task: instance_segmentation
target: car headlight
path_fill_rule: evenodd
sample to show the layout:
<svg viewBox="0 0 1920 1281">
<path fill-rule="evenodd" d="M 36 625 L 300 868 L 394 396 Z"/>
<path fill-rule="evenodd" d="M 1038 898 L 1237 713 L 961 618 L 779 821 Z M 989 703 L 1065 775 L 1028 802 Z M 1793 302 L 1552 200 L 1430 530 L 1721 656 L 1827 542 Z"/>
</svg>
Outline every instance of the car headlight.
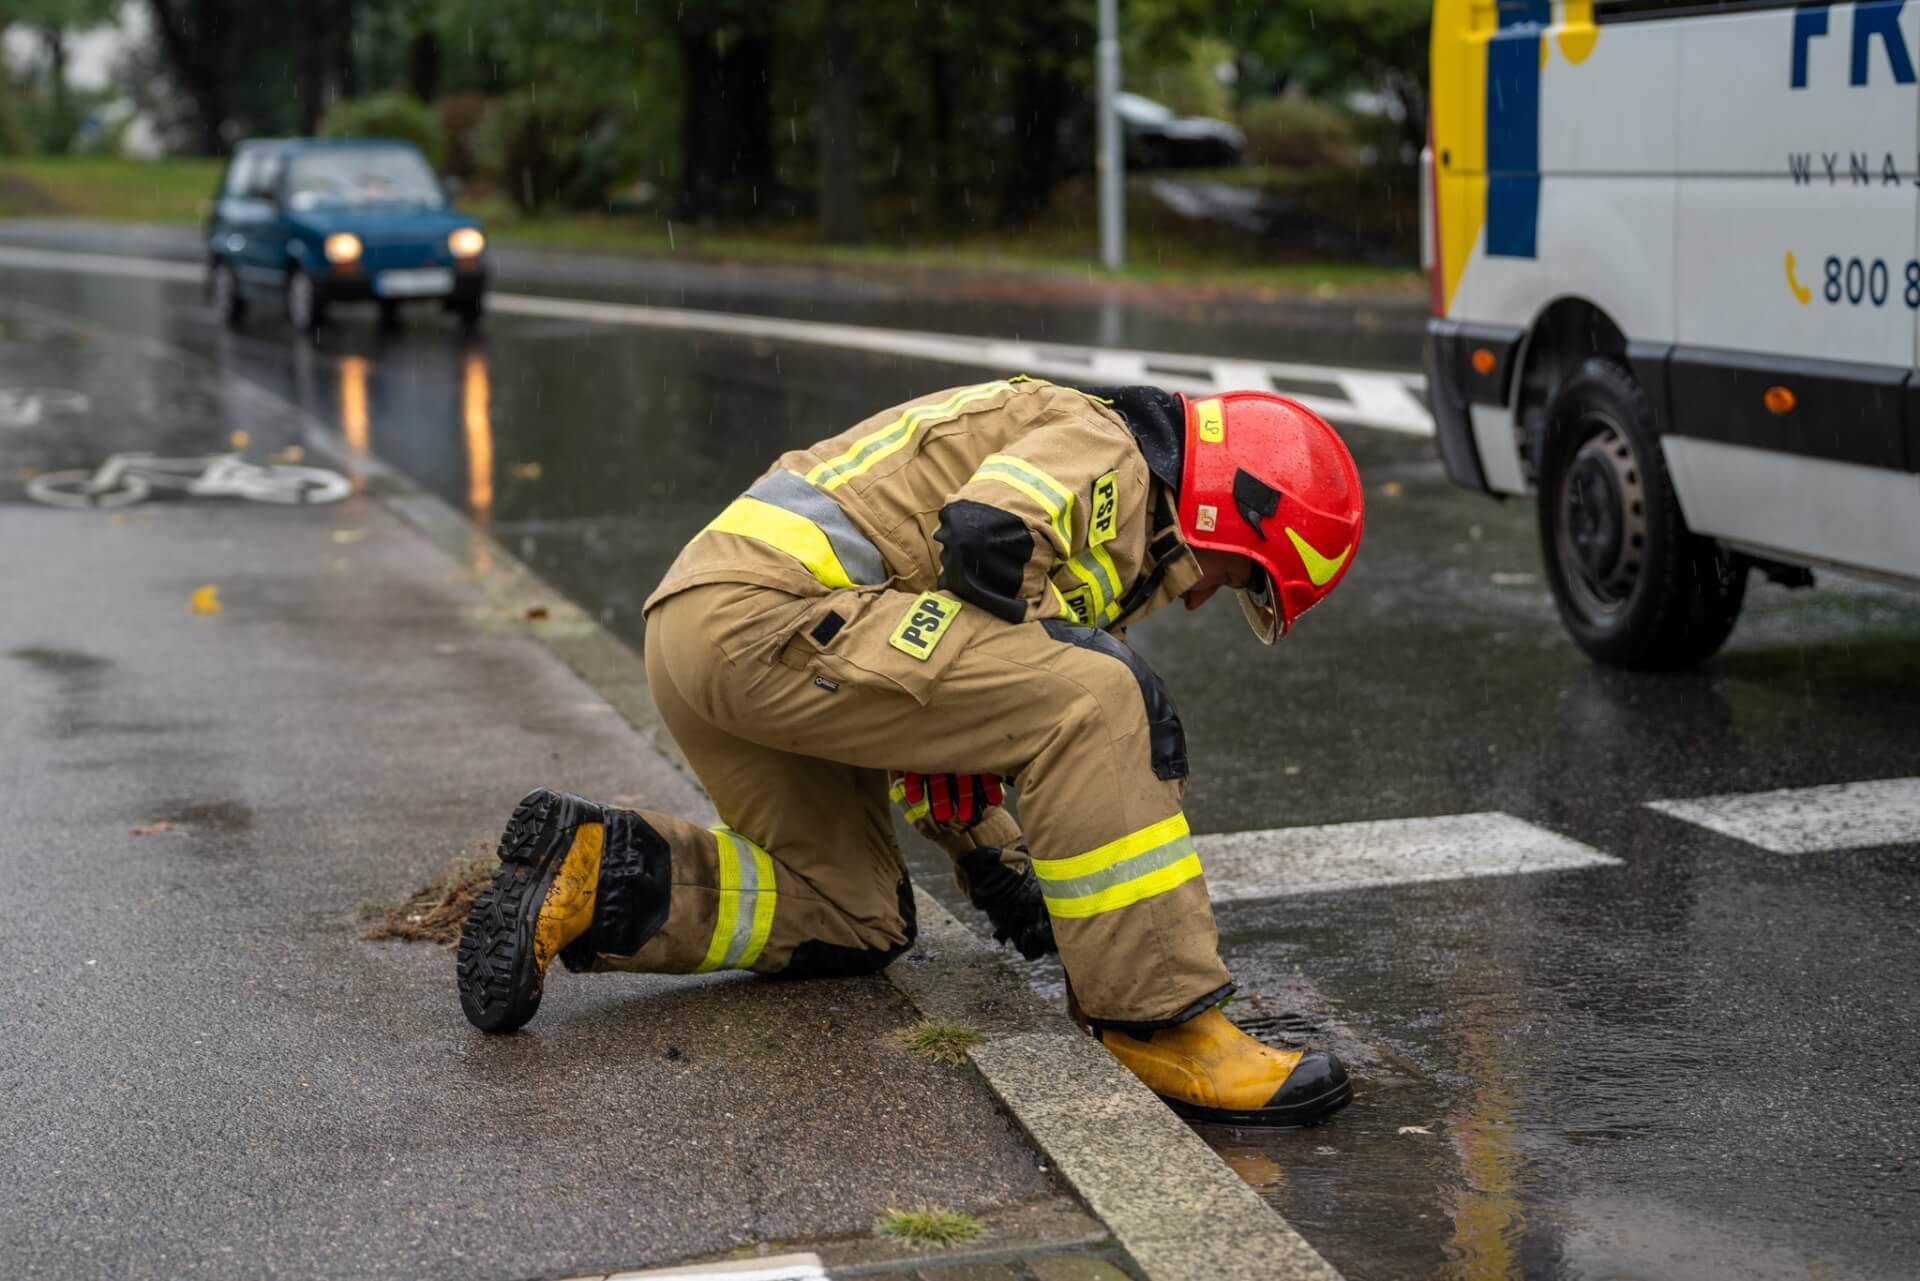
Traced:
<svg viewBox="0 0 1920 1281">
<path fill-rule="evenodd" d="M 330 262 L 341 265 L 350 264 L 358 261 L 362 254 L 362 243 L 358 237 L 350 233 L 334 233 L 326 238 L 324 244 L 325 256 Z"/>
<path fill-rule="evenodd" d="M 485 246 L 485 236 L 476 228 L 461 228 L 450 233 L 447 241 L 450 252 L 457 258 L 474 258 L 481 254 Z"/>
</svg>

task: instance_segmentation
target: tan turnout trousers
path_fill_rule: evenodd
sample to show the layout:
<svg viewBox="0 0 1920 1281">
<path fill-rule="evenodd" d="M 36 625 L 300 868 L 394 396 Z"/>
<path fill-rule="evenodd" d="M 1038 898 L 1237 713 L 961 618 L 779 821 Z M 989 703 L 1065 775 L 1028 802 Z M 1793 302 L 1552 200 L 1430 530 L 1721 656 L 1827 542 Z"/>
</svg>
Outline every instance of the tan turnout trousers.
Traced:
<svg viewBox="0 0 1920 1281">
<path fill-rule="evenodd" d="M 1149 669 L 1053 588 L 1083 584 L 1077 568 L 1100 563 L 1090 602 L 1094 620 L 1123 623 L 1185 590 L 1198 573 L 1155 520 L 1151 476 L 1120 414 L 1077 391 L 1019 382 L 988 384 L 963 431 L 924 431 L 964 417 L 948 411 L 970 388 L 889 410 L 836 439 L 788 456 L 690 545 L 649 603 L 645 655 L 655 705 L 728 826 L 712 832 L 668 816 L 642 812 L 671 848 L 671 900 L 665 924 L 631 956 L 597 955 L 594 968 L 680 973 L 730 968 L 794 975 L 872 972 L 906 949 L 914 935 L 912 898 L 890 815 L 889 771 L 998 774 L 1011 778 L 1064 967 L 1088 1016 L 1109 1024 L 1178 1022 L 1230 991 L 1199 863 L 1181 806 L 1186 752 L 1170 702 Z M 988 608 L 938 588 L 942 548 L 933 517 L 955 493 L 971 493 L 1036 534 L 1032 560 L 995 579 L 1020 606 Z M 872 455 L 875 440 L 892 447 L 884 462 L 855 473 L 865 489 L 845 496 L 820 483 L 823 470 Z M 998 808 L 958 844 L 1016 844 L 1020 829 Z M 885 527 L 886 482 L 904 471 L 907 515 Z M 1059 449 L 1019 449 L 1036 421 L 1067 430 Z M 1039 477 L 1015 486 L 982 482 L 996 464 Z M 844 571 L 876 550 L 879 572 Z M 1129 610 L 1113 609 L 1157 566 Z M 945 444 L 936 458 L 924 456 L 928 437 Z M 938 528 L 958 543 L 949 512 Z"/>
</svg>

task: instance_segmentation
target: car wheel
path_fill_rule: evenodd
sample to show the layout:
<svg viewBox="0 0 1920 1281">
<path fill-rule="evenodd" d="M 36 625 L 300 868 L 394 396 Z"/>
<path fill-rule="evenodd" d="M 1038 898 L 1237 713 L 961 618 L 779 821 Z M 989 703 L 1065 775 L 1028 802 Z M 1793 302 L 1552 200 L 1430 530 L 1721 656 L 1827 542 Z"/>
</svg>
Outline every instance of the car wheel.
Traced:
<svg viewBox="0 0 1920 1281">
<path fill-rule="evenodd" d="M 289 323 L 300 334 L 310 336 L 325 324 L 325 305 L 311 276 L 299 266 L 289 268 L 286 289 L 286 310 Z"/>
<path fill-rule="evenodd" d="M 1745 596 L 1746 561 L 1687 529 L 1660 447 L 1651 406 L 1628 370 L 1614 360 L 1591 358 L 1559 386 L 1546 408 L 1537 499 L 1538 527 L 1548 581 L 1565 626 L 1580 647 L 1597 661 L 1628 668 L 1670 669 L 1696 665 L 1717 651 L 1731 632 Z"/>
<path fill-rule="evenodd" d="M 483 295 L 476 295 L 470 299 L 465 299 L 452 303 L 450 307 L 462 332 L 471 332 L 478 327 L 484 314 Z"/>
<path fill-rule="evenodd" d="M 246 315 L 247 304 L 240 292 L 236 274 L 231 264 L 222 259 L 215 261 L 210 270 L 207 286 L 207 297 L 215 315 L 229 328 L 239 328 Z"/>
</svg>

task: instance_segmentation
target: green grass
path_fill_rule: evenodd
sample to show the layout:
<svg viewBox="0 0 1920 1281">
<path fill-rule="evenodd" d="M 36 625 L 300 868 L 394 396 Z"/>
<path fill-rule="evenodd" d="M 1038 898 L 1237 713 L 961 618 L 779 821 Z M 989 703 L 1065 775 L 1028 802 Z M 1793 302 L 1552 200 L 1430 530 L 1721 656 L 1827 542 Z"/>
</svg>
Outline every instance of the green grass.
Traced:
<svg viewBox="0 0 1920 1281">
<path fill-rule="evenodd" d="M 957 1066 L 967 1061 L 970 1049 L 985 1042 L 983 1035 L 976 1030 L 965 1026 L 922 1022 L 893 1034 L 895 1040 L 905 1048 L 941 1062 Z"/>
<path fill-rule="evenodd" d="M 0 167 L 0 217 L 68 216 L 167 223 L 191 223 L 204 219 L 222 167 L 222 161 L 194 159 L 138 161 L 104 157 L 57 157 L 7 160 Z"/>
<path fill-rule="evenodd" d="M 501 244 L 655 257 L 809 265 L 881 275 L 926 271 L 1044 275 L 1083 281 L 1115 279 L 1150 286 L 1220 287 L 1271 294 L 1419 294 L 1423 279 L 1416 270 L 1337 261 L 1288 261 L 1256 256 L 1245 242 L 1186 222 L 1150 200 L 1140 179 L 1129 190 L 1128 266 L 1113 276 L 1097 266 L 1096 214 L 1086 182 L 1066 182 L 1049 211 L 1022 228 L 888 234 L 877 208 L 868 242 L 852 246 L 823 244 L 812 221 L 705 227 L 671 223 L 654 214 L 613 215 L 562 213 L 531 217 L 480 190 L 460 203 L 485 219 L 489 233 Z M 9 160 L 0 166 L 0 218 L 65 216 L 191 224 L 203 220 L 222 162 L 192 158 L 150 162 L 112 158 L 78 157 Z M 1243 184 L 1262 181 L 1251 171 L 1230 171 Z M 1348 205 L 1360 197 L 1343 191 L 1333 198 Z"/>
<path fill-rule="evenodd" d="M 889 1210 L 881 1220 L 878 1228 L 885 1234 L 919 1248 L 947 1248 L 973 1239 L 981 1233 L 983 1226 L 979 1219 L 966 1213 L 925 1206 L 910 1210 Z"/>
</svg>

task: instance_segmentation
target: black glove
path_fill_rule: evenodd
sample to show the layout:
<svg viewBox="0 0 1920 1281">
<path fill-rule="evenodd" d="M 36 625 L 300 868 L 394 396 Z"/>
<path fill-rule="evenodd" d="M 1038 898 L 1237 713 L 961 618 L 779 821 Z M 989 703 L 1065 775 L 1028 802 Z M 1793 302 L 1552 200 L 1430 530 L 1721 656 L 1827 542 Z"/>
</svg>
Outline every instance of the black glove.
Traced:
<svg viewBox="0 0 1920 1281">
<path fill-rule="evenodd" d="M 1001 851 L 994 847 L 982 847 L 962 853 L 957 859 L 973 906 L 986 914 L 994 929 L 995 942 L 1011 942 L 1024 958 L 1031 960 L 1057 950 L 1050 917 L 1045 907 L 1039 882 L 1030 864 L 1018 873 L 1001 861 Z"/>
</svg>

